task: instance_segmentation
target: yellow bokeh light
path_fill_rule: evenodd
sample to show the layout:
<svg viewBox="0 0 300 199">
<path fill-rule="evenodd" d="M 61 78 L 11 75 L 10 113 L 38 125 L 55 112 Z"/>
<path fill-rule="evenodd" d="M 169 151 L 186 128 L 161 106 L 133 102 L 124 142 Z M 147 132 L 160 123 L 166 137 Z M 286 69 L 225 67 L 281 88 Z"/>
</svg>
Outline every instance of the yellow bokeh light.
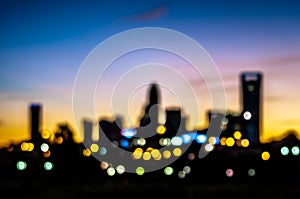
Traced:
<svg viewBox="0 0 300 199">
<path fill-rule="evenodd" d="M 139 148 L 135 149 L 135 150 L 132 154 L 133 159 L 137 159 L 136 160 L 141 158 L 143 154 L 143 150 L 140 148 Z"/>
<path fill-rule="evenodd" d="M 161 159 L 161 154 L 159 150 L 157 149 L 153 149 L 150 153 L 152 154 L 150 155 L 154 158 L 152 159 L 159 160 Z"/>
<path fill-rule="evenodd" d="M 163 156 L 166 160 L 167 159 L 171 157 L 171 152 L 169 150 L 165 150 L 164 152 L 163 150 Z"/>
<path fill-rule="evenodd" d="M 156 130 L 157 134 L 160 134 L 161 135 L 165 133 L 166 131 L 166 127 L 162 125 L 158 126 Z"/>
<path fill-rule="evenodd" d="M 228 137 L 226 140 L 226 144 L 228 147 L 232 147 L 235 143 L 234 139 L 232 137 Z"/>
<path fill-rule="evenodd" d="M 45 139 L 49 139 L 51 135 L 51 132 L 48 130 L 43 130 L 42 133 L 42 138 Z"/>
<path fill-rule="evenodd" d="M 141 148 L 136 148 L 135 151 L 139 151 L 143 153 L 143 149 Z"/>
<path fill-rule="evenodd" d="M 58 137 L 56 140 L 57 145 L 58 144 L 62 144 L 63 142 L 63 138 L 62 137 Z"/>
<path fill-rule="evenodd" d="M 182 150 L 179 148 L 177 147 L 173 149 L 173 152 L 174 156 L 178 156 L 177 157 L 181 155 L 182 154 Z"/>
<path fill-rule="evenodd" d="M 242 135 L 243 134 L 239 131 L 235 131 L 233 135 L 235 139 L 238 139 L 236 140 L 241 139 Z"/>
<path fill-rule="evenodd" d="M 213 145 L 215 145 L 217 141 L 216 137 L 212 136 L 210 138 L 209 136 L 208 142 Z"/>
<path fill-rule="evenodd" d="M 241 141 L 241 145 L 244 147 L 248 147 L 250 143 L 248 139 L 244 139 Z"/>
<path fill-rule="evenodd" d="M 32 143 L 27 143 L 29 144 L 29 148 L 28 151 L 33 151 L 34 147 L 34 144 Z"/>
<path fill-rule="evenodd" d="M 94 144 L 91 144 L 90 148 L 91 152 L 95 153 L 96 152 L 99 150 L 99 146 L 97 144 L 93 143 Z"/>
<path fill-rule="evenodd" d="M 83 152 L 82 152 L 85 157 L 89 157 L 91 155 L 91 151 L 88 149 L 84 149 Z"/>
<path fill-rule="evenodd" d="M 22 142 L 21 146 L 21 150 L 24 151 L 28 151 L 29 149 L 29 144 L 26 142 Z"/>
<path fill-rule="evenodd" d="M 261 154 L 261 158 L 266 161 L 267 160 L 271 159 L 270 158 L 270 153 L 266 151 L 265 151 Z"/>
<path fill-rule="evenodd" d="M 148 147 L 146 150 L 146 152 L 150 152 L 154 149 L 152 147 Z"/>
<path fill-rule="evenodd" d="M 227 145 L 226 144 L 226 138 L 224 137 L 223 136 L 220 140 L 220 144 L 223 146 Z"/>
<path fill-rule="evenodd" d="M 151 159 L 151 155 L 149 151 L 148 153 L 147 151 L 143 153 L 143 159 L 146 160 L 150 160 Z"/>
</svg>

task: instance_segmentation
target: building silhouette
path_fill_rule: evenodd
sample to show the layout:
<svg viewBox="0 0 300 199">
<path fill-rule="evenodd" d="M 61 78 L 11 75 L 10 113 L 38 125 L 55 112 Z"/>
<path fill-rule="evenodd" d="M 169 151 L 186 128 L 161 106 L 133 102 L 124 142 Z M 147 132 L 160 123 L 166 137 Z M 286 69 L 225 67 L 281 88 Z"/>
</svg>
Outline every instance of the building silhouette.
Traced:
<svg viewBox="0 0 300 199">
<path fill-rule="evenodd" d="M 245 198 L 256 198 L 256 194 L 249 196 L 253 191 L 252 186 L 261 188 L 266 185 L 271 185 L 273 194 L 273 185 L 293 185 L 297 188 L 295 193 L 299 194 L 300 172 L 300 142 L 294 130 L 287 131 L 284 138 L 268 143 L 260 143 L 259 139 L 261 124 L 261 83 L 262 77 L 260 73 L 241 73 L 242 93 L 242 111 L 238 112 L 219 113 L 213 110 L 207 111 L 207 118 L 213 127 L 210 134 L 207 128 L 187 130 L 185 127 L 186 123 L 186 118 L 181 107 L 170 107 L 166 109 L 166 120 L 164 124 L 158 124 L 158 111 L 151 114 L 151 107 L 159 104 L 160 95 L 156 83 L 150 86 L 147 105 L 143 107 L 144 113 L 140 123 L 145 126 L 122 129 L 122 117 L 117 115 L 114 119 L 102 117 L 99 121 L 99 135 L 105 133 L 113 147 L 122 148 L 117 153 L 121 155 L 131 152 L 129 161 L 138 165 L 136 173 L 126 173 L 127 165 L 120 163 L 111 163 L 111 158 L 120 158 L 116 156 L 110 156 L 111 148 L 99 141 L 104 137 L 99 136 L 97 141 L 92 141 L 93 121 L 83 119 L 84 143 L 75 143 L 72 127 L 64 123 L 59 125 L 55 135 L 54 141 L 50 141 L 41 136 L 41 104 L 30 104 L 31 140 L 24 140 L 19 143 L 0 150 L 0 182 L 2 190 L 6 190 L 6 182 L 11 183 L 12 178 L 25 182 L 20 188 L 31 180 L 38 180 L 34 184 L 43 189 L 37 192 L 38 196 L 45 191 L 45 187 L 62 182 L 59 186 L 51 189 L 51 193 L 59 190 L 69 196 L 69 190 L 74 189 L 80 197 L 80 187 L 88 191 L 91 197 L 98 193 L 103 194 L 107 188 L 111 188 L 110 194 L 114 194 L 120 181 L 125 190 L 136 190 L 148 183 L 150 190 L 159 183 L 166 183 L 170 189 L 164 192 L 169 196 L 169 192 L 175 190 L 177 185 L 185 187 L 193 185 L 221 185 L 223 194 L 223 185 L 230 185 L 230 192 L 239 184 L 249 187 L 246 192 L 237 188 L 238 192 L 249 197 Z M 163 163 L 176 157 L 171 163 L 160 169 L 147 173 L 143 169 L 150 165 Z M 195 196 L 202 191 L 195 187 L 182 194 L 182 196 L 191 195 L 190 191 L 194 191 Z M 146 126 L 154 119 L 157 127 L 154 132 Z M 202 149 L 208 154 L 202 158 L 197 155 Z M 225 126 L 220 136 L 213 133 L 218 131 Z M 27 186 L 24 190 L 35 190 L 36 187 Z M 85 185 L 81 186 L 83 182 L 93 184 L 92 188 Z M 97 159 L 98 155 L 102 157 L 101 161 Z M 39 152 L 33 151 L 32 146 Z M 185 189 L 179 188 L 180 193 Z"/>
<path fill-rule="evenodd" d="M 262 74 L 259 72 L 244 72 L 240 75 L 242 87 L 242 111 L 241 115 L 243 118 L 244 123 L 243 126 L 244 131 L 246 132 L 249 140 L 252 144 L 256 145 L 260 143 L 260 139 L 259 138 L 261 132 L 261 128 L 262 122 L 261 123 L 262 116 L 261 118 L 262 103 L 261 99 L 262 93 L 261 85 L 262 81 Z"/>
<path fill-rule="evenodd" d="M 139 126 L 141 126 L 141 127 L 149 125 L 151 122 L 151 125 L 156 126 L 158 125 L 159 109 L 158 105 L 160 104 L 160 94 L 158 90 L 158 87 L 156 83 L 152 83 L 150 88 L 148 92 L 148 103 L 145 108 L 143 116 L 141 117 Z"/>
<path fill-rule="evenodd" d="M 31 139 L 34 144 L 40 144 L 41 140 L 42 140 L 41 133 L 41 116 L 42 106 L 38 103 L 34 103 L 30 104 L 30 125 Z"/>
<path fill-rule="evenodd" d="M 84 143 L 88 146 L 90 146 L 92 143 L 92 138 L 93 126 L 93 122 L 90 121 L 86 119 L 83 120 L 83 125 L 84 139 Z"/>
<path fill-rule="evenodd" d="M 166 111 L 166 120 L 165 124 L 166 128 L 165 136 L 169 138 L 171 138 L 176 135 L 180 128 L 181 122 L 181 109 L 179 108 L 171 108 L 167 110 Z"/>
</svg>

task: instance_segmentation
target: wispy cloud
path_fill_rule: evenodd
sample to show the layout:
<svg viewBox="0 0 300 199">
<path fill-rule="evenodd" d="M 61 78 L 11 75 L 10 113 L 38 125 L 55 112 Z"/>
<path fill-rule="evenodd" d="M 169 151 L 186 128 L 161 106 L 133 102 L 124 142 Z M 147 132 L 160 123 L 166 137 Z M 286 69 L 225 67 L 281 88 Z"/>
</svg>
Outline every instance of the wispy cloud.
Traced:
<svg viewBox="0 0 300 199">
<path fill-rule="evenodd" d="M 277 66 L 281 66 L 285 67 L 287 65 L 285 64 L 297 63 L 299 62 L 300 64 L 300 55 L 292 55 L 288 56 L 284 56 L 278 57 L 268 58 L 258 61 L 260 65 L 261 64 L 262 64 L 266 66 L 272 66 L 276 65 Z"/>
<path fill-rule="evenodd" d="M 161 4 L 156 6 L 155 6 L 149 9 L 145 10 L 141 12 L 139 12 L 133 15 L 128 17 L 130 20 L 146 22 L 144 21 L 153 21 L 161 18 L 165 16 L 168 12 L 168 6 L 165 4 Z"/>
</svg>

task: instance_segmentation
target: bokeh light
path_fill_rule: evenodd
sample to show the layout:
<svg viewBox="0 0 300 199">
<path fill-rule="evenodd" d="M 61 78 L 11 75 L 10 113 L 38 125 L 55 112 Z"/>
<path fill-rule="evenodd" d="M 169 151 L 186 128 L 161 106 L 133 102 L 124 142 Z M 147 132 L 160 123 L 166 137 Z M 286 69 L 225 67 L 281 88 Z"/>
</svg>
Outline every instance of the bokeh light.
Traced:
<svg viewBox="0 0 300 199">
<path fill-rule="evenodd" d="M 243 147 L 248 147 L 250 143 L 248 139 L 242 139 L 241 144 Z"/>
<path fill-rule="evenodd" d="M 132 154 L 133 159 L 137 159 L 136 160 L 141 158 L 143 155 L 143 149 L 139 148 L 136 148 Z"/>
<path fill-rule="evenodd" d="M 171 144 L 174 146 L 181 146 L 183 142 L 182 138 L 178 136 L 176 136 L 171 139 Z"/>
<path fill-rule="evenodd" d="M 43 143 L 43 145 L 42 143 L 40 148 L 42 152 L 47 152 L 49 149 L 49 145 L 47 143 Z"/>
<path fill-rule="evenodd" d="M 158 149 L 154 149 L 150 152 L 152 157 L 154 160 L 160 160 L 162 156 L 159 150 Z"/>
<path fill-rule="evenodd" d="M 41 134 L 42 134 L 42 138 L 46 140 L 50 138 L 51 134 L 51 131 L 47 129 L 43 130 Z"/>
<path fill-rule="evenodd" d="M 284 156 L 289 154 L 289 150 L 288 147 L 284 146 L 283 146 L 280 151 L 281 151 L 281 154 L 284 155 Z"/>
<path fill-rule="evenodd" d="M 248 175 L 252 177 L 255 176 L 256 172 L 254 169 L 249 169 L 248 171 Z"/>
<path fill-rule="evenodd" d="M 136 135 L 137 131 L 134 129 L 130 128 L 128 129 L 122 129 L 121 131 L 121 135 L 124 137 L 129 139 Z"/>
<path fill-rule="evenodd" d="M 245 111 L 247 112 L 244 112 L 243 116 L 245 120 L 250 120 L 252 116 L 252 115 L 249 111 Z"/>
<path fill-rule="evenodd" d="M 156 130 L 157 134 L 163 135 L 166 131 L 166 127 L 162 125 L 159 125 Z"/>
<path fill-rule="evenodd" d="M 178 173 L 178 177 L 181 178 L 185 178 L 186 174 L 184 171 L 179 171 Z"/>
<path fill-rule="evenodd" d="M 91 151 L 88 149 L 83 149 L 82 153 L 85 157 L 89 157 L 91 155 Z"/>
<path fill-rule="evenodd" d="M 183 153 L 182 152 L 181 148 L 176 147 L 176 148 L 173 149 L 173 155 L 178 157 L 179 156 Z"/>
<path fill-rule="evenodd" d="M 137 167 L 136 170 L 136 174 L 139 175 L 143 175 L 144 173 L 144 168 L 142 167 Z"/>
<path fill-rule="evenodd" d="M 235 131 L 233 135 L 235 139 L 239 140 L 240 138 L 241 140 L 242 135 L 240 131 Z"/>
<path fill-rule="evenodd" d="M 226 175 L 227 177 L 231 177 L 235 174 L 234 173 L 233 169 L 230 169 L 230 168 L 226 170 Z"/>
<path fill-rule="evenodd" d="M 151 159 L 151 153 L 147 151 L 143 153 L 143 159 L 146 160 L 146 161 Z"/>
<path fill-rule="evenodd" d="M 109 166 L 110 165 L 106 162 L 104 161 L 100 163 L 100 167 L 102 170 L 106 170 Z"/>
<path fill-rule="evenodd" d="M 107 150 L 105 147 L 100 147 L 99 153 L 101 153 L 99 154 L 104 156 L 105 154 L 106 156 Z"/>
<path fill-rule="evenodd" d="M 165 167 L 164 172 L 166 175 L 172 175 L 174 170 L 172 169 L 174 168 L 167 166 L 169 167 Z"/>
<path fill-rule="evenodd" d="M 197 143 L 201 144 L 206 142 L 207 140 L 207 139 L 206 135 L 202 134 L 198 134 L 200 135 L 197 135 L 195 140 L 196 140 Z"/>
<path fill-rule="evenodd" d="M 17 169 L 20 170 L 25 170 L 27 167 L 27 163 L 23 161 L 18 161 L 16 165 Z"/>
<path fill-rule="evenodd" d="M 122 165 L 118 165 L 116 168 L 117 173 L 119 174 L 123 174 L 125 171 L 125 167 Z"/>
<path fill-rule="evenodd" d="M 52 170 L 54 166 L 52 162 L 45 162 L 44 165 L 44 169 L 48 171 Z"/>
<path fill-rule="evenodd" d="M 92 144 L 91 144 L 90 148 L 91 152 L 95 153 L 98 152 L 99 148 L 100 147 L 96 144 L 94 143 Z"/>
<path fill-rule="evenodd" d="M 189 174 L 191 171 L 191 167 L 189 166 L 185 166 L 184 165 L 183 170 L 186 174 Z"/>
<path fill-rule="evenodd" d="M 267 160 L 271 159 L 270 158 L 270 153 L 266 151 L 265 151 L 261 154 L 261 158 L 266 161 Z"/>
<path fill-rule="evenodd" d="M 170 151 L 168 150 L 164 150 L 163 152 L 163 156 L 165 159 L 169 159 L 171 156 L 172 155 Z"/>
<path fill-rule="evenodd" d="M 141 146 L 144 146 L 146 144 L 146 140 L 144 138 L 140 138 L 137 140 L 137 144 Z"/>
<path fill-rule="evenodd" d="M 108 169 L 107 167 L 107 174 L 110 176 L 114 176 L 116 172 L 116 171 L 113 167 L 109 167 Z"/>
<path fill-rule="evenodd" d="M 226 140 L 226 144 L 228 147 L 232 147 L 235 143 L 235 141 L 232 137 L 228 137 Z"/>
<path fill-rule="evenodd" d="M 294 156 L 299 155 L 300 151 L 299 147 L 297 146 L 293 146 L 295 147 L 292 147 L 291 151 L 293 155 L 296 155 Z"/>
</svg>

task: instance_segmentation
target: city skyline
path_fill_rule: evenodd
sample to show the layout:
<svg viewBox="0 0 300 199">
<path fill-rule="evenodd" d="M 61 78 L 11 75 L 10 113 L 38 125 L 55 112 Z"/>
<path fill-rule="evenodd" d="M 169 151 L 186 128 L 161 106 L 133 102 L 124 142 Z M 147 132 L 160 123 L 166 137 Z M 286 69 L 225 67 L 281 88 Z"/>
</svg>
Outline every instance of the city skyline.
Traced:
<svg viewBox="0 0 300 199">
<path fill-rule="evenodd" d="M 73 126 L 72 111 L 72 90 L 76 74 L 82 62 L 89 52 L 100 42 L 119 32 L 133 28 L 150 26 L 170 28 L 181 32 L 190 36 L 201 44 L 212 57 L 219 69 L 224 82 L 226 93 L 226 111 L 239 112 L 241 107 L 239 75 L 241 71 L 260 71 L 264 74 L 263 119 L 263 140 L 279 137 L 289 130 L 300 131 L 300 120 L 298 99 L 300 95 L 295 85 L 299 85 L 299 41 L 298 37 L 300 33 L 299 20 L 300 19 L 298 2 L 292 1 L 281 2 L 277 0 L 271 4 L 267 1 L 253 1 L 241 4 L 237 2 L 230 4 L 218 2 L 219 6 L 214 4 L 193 1 L 189 3 L 184 2 L 154 1 L 147 5 L 137 1 L 129 1 L 130 5 L 119 2 L 118 6 L 109 2 L 100 2 L 88 5 L 80 2 L 70 4 L 66 3 L 57 4 L 48 2 L 44 3 L 33 1 L 29 2 L 18 2 L 18 6 L 12 2 L 1 2 L 1 29 L 2 33 L 0 50 L 1 68 L 0 140 L 1 144 L 8 144 L 13 140 L 18 141 L 29 137 L 30 133 L 28 118 L 28 105 L 32 102 L 39 102 L 43 104 L 43 128 L 53 131 L 59 123 L 66 122 Z M 128 67 L 154 60 L 171 65 L 187 76 L 199 92 L 198 98 L 201 104 L 199 108 L 201 112 L 200 119 L 201 127 L 205 126 L 206 111 L 210 109 L 209 96 L 202 79 L 194 75 L 185 62 L 176 57 L 164 53 L 147 50 L 130 54 L 115 63 L 115 67 Z M 138 118 L 144 102 L 144 95 L 146 87 L 142 87 L 136 93 L 130 106 L 130 115 Z M 163 105 L 169 106 L 177 103 L 175 99 L 167 90 L 163 90 Z M 116 80 L 118 71 L 112 70 L 112 75 L 106 77 L 104 93 L 111 88 L 110 85 Z M 103 109 L 97 105 L 97 112 L 100 116 L 110 115 L 110 110 Z M 192 107 L 183 107 L 184 112 L 188 114 Z M 100 90 L 95 96 L 101 97 Z M 134 110 L 133 105 L 138 108 Z"/>
</svg>

